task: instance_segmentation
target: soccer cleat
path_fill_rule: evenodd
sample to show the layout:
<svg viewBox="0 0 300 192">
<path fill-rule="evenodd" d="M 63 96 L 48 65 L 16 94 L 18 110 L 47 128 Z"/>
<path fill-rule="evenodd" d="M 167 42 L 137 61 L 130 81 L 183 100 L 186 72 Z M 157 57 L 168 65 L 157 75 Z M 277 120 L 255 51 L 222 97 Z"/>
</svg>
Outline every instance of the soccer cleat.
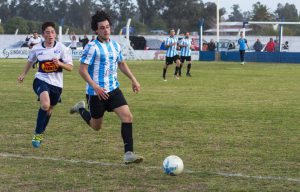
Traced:
<svg viewBox="0 0 300 192">
<path fill-rule="evenodd" d="M 244 65 L 245 63 L 246 62 L 241 62 L 241 65 Z"/>
<path fill-rule="evenodd" d="M 32 146 L 35 148 L 39 148 L 43 139 L 43 134 L 35 134 L 32 140 Z"/>
<path fill-rule="evenodd" d="M 190 73 L 187 73 L 186 76 L 188 77 L 192 77 Z"/>
<path fill-rule="evenodd" d="M 139 163 L 143 162 L 144 158 L 141 156 L 139 156 L 130 151 L 127 151 L 124 155 L 124 163 L 127 164 L 135 163 Z"/>
<path fill-rule="evenodd" d="M 166 82 L 167 80 L 168 79 L 164 79 L 162 80 Z"/>
<path fill-rule="evenodd" d="M 174 74 L 174 79 L 175 77 L 178 81 L 179 80 L 179 76 L 175 75 Z"/>
<path fill-rule="evenodd" d="M 81 108 L 85 108 L 85 102 L 83 101 L 81 101 L 79 102 L 73 106 L 70 110 L 70 114 L 79 113 L 79 109 Z"/>
</svg>

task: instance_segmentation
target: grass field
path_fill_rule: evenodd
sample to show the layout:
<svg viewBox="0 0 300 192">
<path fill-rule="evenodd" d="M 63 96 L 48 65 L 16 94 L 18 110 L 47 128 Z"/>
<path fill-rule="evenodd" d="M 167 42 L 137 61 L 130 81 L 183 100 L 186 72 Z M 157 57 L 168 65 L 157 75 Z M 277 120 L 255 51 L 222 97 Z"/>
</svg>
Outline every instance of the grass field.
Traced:
<svg viewBox="0 0 300 192">
<path fill-rule="evenodd" d="M 78 74 L 78 61 L 75 62 L 74 72 L 64 72 L 64 89 L 61 104 L 57 105 L 47 128 L 44 141 L 40 149 L 32 149 L 31 142 L 39 105 L 32 90 L 33 71 L 32 69 L 21 86 L 16 83 L 17 76 L 22 70 L 26 61 L 21 59 L 2 60 L 0 62 L 1 71 L 0 82 L 0 110 L 0 191 L 175 191 L 300 191 L 300 77 L 300 65 L 284 64 L 266 64 L 248 63 L 244 66 L 234 63 L 214 63 L 194 62 L 192 68 L 192 78 L 182 77 L 179 81 L 173 78 L 174 65 L 169 68 L 167 76 L 168 82 L 163 82 L 161 77 L 163 62 L 157 61 L 127 62 L 141 84 L 143 90 L 138 94 L 132 94 L 130 83 L 123 74 L 119 73 L 121 87 L 129 104 L 134 117 L 134 137 L 135 151 L 145 157 L 145 162 L 139 165 L 122 165 L 123 151 L 119 119 L 112 113 L 106 113 L 103 129 L 99 132 L 92 131 L 78 115 L 71 115 L 67 112 L 73 104 L 84 99 L 85 84 Z M 174 177 L 163 174 L 161 167 L 165 157 L 172 154 L 178 155 L 184 160 L 185 168 L 183 174 Z"/>
</svg>

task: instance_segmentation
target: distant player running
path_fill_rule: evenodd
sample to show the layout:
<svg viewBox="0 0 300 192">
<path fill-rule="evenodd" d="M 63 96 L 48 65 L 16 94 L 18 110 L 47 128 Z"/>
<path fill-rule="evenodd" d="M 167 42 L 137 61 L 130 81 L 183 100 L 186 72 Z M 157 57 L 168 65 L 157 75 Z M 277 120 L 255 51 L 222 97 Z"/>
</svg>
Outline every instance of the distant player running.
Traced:
<svg viewBox="0 0 300 192">
<path fill-rule="evenodd" d="M 52 22 L 45 22 L 42 26 L 42 30 L 45 41 L 39 44 L 35 45 L 32 49 L 28 58 L 28 62 L 23 71 L 18 78 L 19 83 L 22 83 L 26 75 L 34 62 L 38 61 L 39 65 L 38 71 L 35 75 L 35 78 L 33 84 L 33 89 L 39 98 L 40 102 L 40 108 L 38 112 L 36 125 L 35 132 L 32 142 L 33 147 L 40 147 L 43 138 L 43 134 L 45 131 L 50 118 L 54 107 L 60 100 L 61 95 L 63 86 L 63 69 L 70 71 L 73 69 L 72 58 L 67 49 L 62 43 L 54 41 L 56 40 L 55 24 Z"/>
<path fill-rule="evenodd" d="M 187 63 L 188 62 L 186 75 L 187 77 L 191 77 L 190 71 L 191 67 L 191 51 L 192 41 L 189 37 L 190 33 L 188 32 L 185 33 L 185 38 L 181 39 L 181 41 L 179 43 L 180 49 L 181 47 L 180 60 L 181 64 L 180 62 L 179 76 L 181 76 L 181 72 L 182 66 L 186 59 Z"/>
<path fill-rule="evenodd" d="M 139 163 L 143 161 L 143 157 L 136 155 L 133 151 L 132 122 L 133 118 L 128 105 L 123 94 L 119 88 L 119 83 L 117 77 L 118 68 L 131 80 L 133 92 L 137 92 L 140 91 L 140 85 L 124 60 L 121 50 L 121 46 L 115 41 L 110 39 L 111 28 L 111 21 L 109 16 L 103 11 L 97 11 L 93 17 L 92 15 L 91 27 L 93 31 L 95 31 L 98 36 L 95 40 L 86 45 L 84 52 L 80 60 L 81 61 L 79 72 L 82 78 L 87 82 L 86 91 L 86 96 L 89 107 L 89 111 L 86 110 L 84 101 L 82 101 L 73 106 L 70 111 L 71 114 L 76 112 L 80 114 L 84 121 L 92 128 L 96 131 L 100 130 L 102 126 L 103 118 L 105 111 L 111 112 L 115 112 L 121 121 L 121 134 L 124 144 L 124 164 L 135 163 Z"/>
<path fill-rule="evenodd" d="M 30 50 L 31 49 L 32 49 L 34 45 L 36 45 L 42 42 L 42 40 L 39 36 L 37 32 L 34 32 L 33 35 L 29 40 L 27 44 Z M 37 62 L 33 64 L 32 67 L 35 68 L 38 63 Z"/>
<path fill-rule="evenodd" d="M 175 79 L 179 79 L 179 75 L 178 74 L 180 67 L 180 61 L 179 56 L 177 50 L 177 44 L 178 40 L 176 36 L 175 38 L 175 31 L 174 29 L 170 29 L 169 34 L 170 32 L 170 36 L 166 39 L 165 44 L 166 49 L 167 47 L 166 57 L 166 61 L 163 70 L 163 78 L 165 82 L 166 80 L 166 74 L 168 66 L 169 65 L 173 64 L 175 61 L 176 65 L 174 76 L 177 78 Z"/>
</svg>

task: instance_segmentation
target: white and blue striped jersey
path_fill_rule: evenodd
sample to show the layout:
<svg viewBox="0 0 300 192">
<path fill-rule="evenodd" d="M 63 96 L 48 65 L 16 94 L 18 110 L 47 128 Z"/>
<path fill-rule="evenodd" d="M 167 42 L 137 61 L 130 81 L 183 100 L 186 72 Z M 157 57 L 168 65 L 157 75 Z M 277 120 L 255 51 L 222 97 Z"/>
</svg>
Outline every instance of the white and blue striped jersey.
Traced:
<svg viewBox="0 0 300 192">
<path fill-rule="evenodd" d="M 178 38 L 174 36 L 175 37 L 168 37 L 165 42 L 165 46 L 176 43 L 176 44 L 171 46 L 167 48 L 166 57 L 175 57 L 173 56 L 178 55 L 177 50 L 177 46 Z"/>
<path fill-rule="evenodd" d="M 123 61 L 123 56 L 121 51 L 121 47 L 116 41 L 112 40 L 108 42 L 102 42 L 97 39 L 85 45 L 84 52 L 80 60 L 81 64 L 85 64 L 89 65 L 88 68 L 88 72 L 93 81 L 99 85 L 102 88 L 106 89 L 107 92 L 113 91 L 115 89 L 119 87 L 119 83 L 117 77 L 118 63 Z M 97 95 L 94 89 L 87 83 L 86 88 L 86 94 L 91 95 Z"/>
<path fill-rule="evenodd" d="M 189 38 L 183 38 L 179 43 L 179 45 L 184 45 L 184 47 L 181 47 L 181 50 L 180 55 L 183 56 L 191 56 L 191 48 L 192 40 Z"/>
</svg>

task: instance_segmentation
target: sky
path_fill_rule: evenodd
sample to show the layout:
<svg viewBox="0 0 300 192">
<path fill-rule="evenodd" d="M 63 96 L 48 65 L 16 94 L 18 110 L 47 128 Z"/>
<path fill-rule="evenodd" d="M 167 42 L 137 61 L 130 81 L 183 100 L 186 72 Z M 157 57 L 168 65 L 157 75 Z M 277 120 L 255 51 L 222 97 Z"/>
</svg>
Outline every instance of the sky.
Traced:
<svg viewBox="0 0 300 192">
<path fill-rule="evenodd" d="M 233 4 L 237 4 L 240 6 L 241 12 L 247 11 L 251 11 L 252 9 L 252 5 L 259 1 L 262 4 L 267 6 L 271 11 L 275 11 L 277 9 L 277 5 L 280 3 L 283 5 L 287 4 L 285 3 L 294 4 L 299 13 L 300 9 L 300 0 L 219 0 L 220 4 L 220 8 L 225 8 L 227 13 L 226 12 L 226 16 L 232 12 L 232 10 L 231 8 Z M 203 0 L 204 3 L 209 2 L 216 2 L 216 0 Z"/>
</svg>

